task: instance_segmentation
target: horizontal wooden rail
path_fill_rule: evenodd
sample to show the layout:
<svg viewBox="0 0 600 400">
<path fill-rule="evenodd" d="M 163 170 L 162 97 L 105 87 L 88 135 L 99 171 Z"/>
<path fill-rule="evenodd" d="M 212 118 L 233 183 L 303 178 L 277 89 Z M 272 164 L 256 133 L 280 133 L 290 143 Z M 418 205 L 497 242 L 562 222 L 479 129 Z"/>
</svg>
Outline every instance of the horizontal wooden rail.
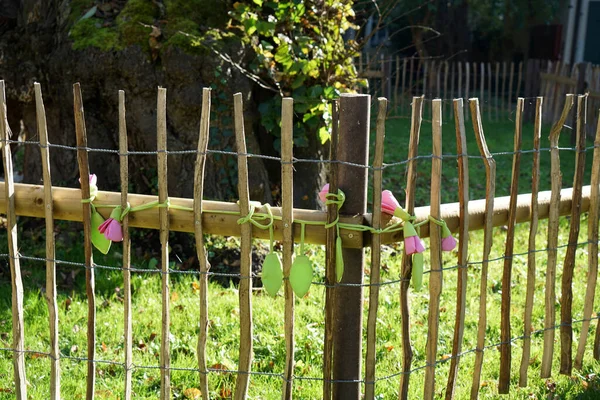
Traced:
<svg viewBox="0 0 600 400">
<path fill-rule="evenodd" d="M 540 76 L 542 80 L 546 80 L 562 84 L 572 85 L 576 85 L 577 84 L 577 80 L 575 78 L 571 78 L 566 76 L 562 76 L 548 73 L 540 73 Z"/>
<path fill-rule="evenodd" d="M 236 224 L 239 216 L 216 213 L 214 211 L 240 212 L 237 203 L 212 201 L 203 201 L 203 221 L 204 233 L 225 236 L 240 236 L 240 225 Z M 15 184 L 15 215 L 44 218 L 44 189 L 43 185 Z M 54 215 L 56 220 L 82 221 L 81 193 L 79 189 L 59 187 L 53 187 Z M 129 227 L 159 229 L 159 208 L 155 208 L 129 214 Z M 171 209 L 169 213 L 170 217 L 170 230 L 194 233 L 193 212 Z M 483 229 L 484 220 L 485 199 L 469 201 L 469 231 Z M 340 230 L 344 247 L 357 248 L 370 245 L 371 234 L 344 229 Z M 101 214 L 105 217 L 109 216 L 111 210 L 100 205 L 120 205 L 120 192 L 100 191 L 94 202 Z M 507 224 L 510 196 L 496 198 L 494 204 L 493 226 L 501 226 Z M 441 206 L 441 216 L 447 223 L 452 232 L 456 232 L 459 225 L 459 203 L 448 203 Z M 529 221 L 531 214 L 531 193 L 518 195 L 516 217 L 517 223 Z M 326 230 L 321 226 L 306 225 L 305 243 L 326 244 Z M 294 209 L 294 218 L 298 220 L 317 221 L 326 221 L 326 212 L 312 210 Z M 539 219 L 548 218 L 551 191 L 545 191 L 538 194 Z M 569 215 L 571 211 L 572 193 L 571 188 L 562 190 L 559 209 L 560 215 Z M 157 196 L 129 194 L 129 203 L 134 207 L 157 200 Z M 355 224 L 371 223 L 371 213 L 364 216 L 341 217 L 340 222 Z M 382 245 L 402 241 L 402 231 L 382 234 Z M 581 212 L 588 212 L 591 186 L 583 186 Z M 170 204 L 193 208 L 193 200 L 183 198 L 170 198 Z M 429 206 L 415 208 L 415 215 L 418 221 L 425 219 L 430 213 Z M 269 230 L 253 229 L 253 238 L 269 239 Z M 274 226 L 275 240 L 282 240 L 282 221 L 275 221 Z M 429 233 L 428 223 L 421 227 L 420 233 L 421 237 L 428 237 Z M 6 200 L 0 197 L 0 213 L 6 214 Z M 300 239 L 300 230 L 298 225 L 294 230 L 294 239 L 297 243 Z M 382 220 L 382 227 L 390 223 L 390 217 L 384 213 Z M 272 211 L 275 216 L 281 216 L 281 208 L 273 206 Z M 0 182 L 0 194 L 4 191 L 5 182 Z"/>
</svg>

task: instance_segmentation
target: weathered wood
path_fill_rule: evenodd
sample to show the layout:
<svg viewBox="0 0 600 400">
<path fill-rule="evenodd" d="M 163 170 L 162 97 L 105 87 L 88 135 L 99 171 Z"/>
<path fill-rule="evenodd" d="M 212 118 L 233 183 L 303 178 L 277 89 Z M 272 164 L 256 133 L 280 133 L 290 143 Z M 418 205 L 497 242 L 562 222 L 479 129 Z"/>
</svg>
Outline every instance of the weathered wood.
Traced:
<svg viewBox="0 0 600 400">
<path fill-rule="evenodd" d="M 395 71 L 394 92 L 393 94 L 394 98 L 394 109 L 397 109 L 399 105 L 398 98 L 398 90 L 400 82 L 400 57 L 396 55 L 395 62 L 395 67 L 396 65 Z"/>
<path fill-rule="evenodd" d="M 7 106 L 4 80 L 0 80 L 0 137 L 3 141 L 2 152 L 5 179 L 4 198 L 7 205 L 6 222 L 11 282 L 12 329 L 13 341 L 12 339 L 13 359 L 14 387 L 16 399 L 21 400 L 27 400 L 27 384 L 25 366 L 23 291 L 17 235 L 17 222 L 15 210 L 14 185 L 14 180 L 11 149 L 7 141 L 11 139 L 11 132 L 7 117 Z"/>
<path fill-rule="evenodd" d="M 463 96 L 465 101 L 469 98 L 470 88 L 470 64 L 469 62 L 465 62 L 465 89 L 464 96 Z"/>
<path fill-rule="evenodd" d="M 90 193 L 89 177 L 90 175 L 87 150 L 87 138 L 80 84 L 76 82 L 73 86 L 75 128 L 77 139 L 77 156 L 80 175 L 81 195 L 81 201 L 80 206 L 82 210 L 84 233 L 84 261 L 86 268 L 86 290 L 88 305 L 87 336 L 87 366 L 86 389 L 86 400 L 93 400 L 95 389 L 95 365 L 94 361 L 95 357 L 96 336 L 95 325 L 96 320 L 95 297 L 95 276 L 93 265 L 91 235 L 91 216 Z"/>
<path fill-rule="evenodd" d="M 162 295 L 161 342 L 160 353 L 161 381 L 160 396 L 161 400 L 166 400 L 171 398 L 171 384 L 170 369 L 171 365 L 170 346 L 170 297 L 169 274 L 169 220 L 167 176 L 167 129 L 166 106 L 166 89 L 159 86 L 157 97 L 157 164 L 158 186 L 158 201 L 161 206 L 159 209 L 160 237 L 161 257 L 161 281 Z"/>
<path fill-rule="evenodd" d="M 337 233 L 333 227 L 327 231 L 326 244 L 326 272 L 325 281 L 327 284 L 325 291 L 325 332 L 324 347 L 323 370 L 323 400 L 330 400 L 332 396 L 332 385 L 331 381 L 333 374 L 333 336 L 334 324 L 333 320 L 334 314 L 335 291 L 336 273 L 335 269 L 336 263 L 336 255 L 335 242 Z M 337 100 L 332 102 L 332 133 L 330 147 L 330 161 L 337 160 L 337 154 L 339 134 L 339 101 Z M 338 163 L 332 163 L 329 176 L 329 193 L 338 193 Z M 333 204 L 327 206 L 326 222 L 331 223 L 335 220 L 338 213 L 337 206 Z"/>
<path fill-rule="evenodd" d="M 582 368 L 587 338 L 589 334 L 590 318 L 592 318 L 597 281 L 598 269 L 598 250 L 599 230 L 598 223 L 600 216 L 599 200 L 600 182 L 600 119 L 599 117 L 596 132 L 592 167 L 590 203 L 588 219 L 588 272 L 587 283 L 583 315 L 583 319 L 577 352 L 574 363 L 574 367 L 579 370 Z M 594 345 L 594 357 L 597 358 L 598 341 Z M 600 330 L 597 326 L 596 331 Z"/>
<path fill-rule="evenodd" d="M 408 299 L 408 291 L 412 274 L 412 258 L 403 252 L 401 268 L 400 297 L 401 333 L 402 347 L 402 373 L 400 376 L 400 387 L 398 396 L 400 400 L 408 399 L 409 381 L 413 355 L 412 346 L 410 336 L 410 313 Z M 405 209 L 411 215 L 414 211 L 416 180 L 416 164 L 417 160 L 419 139 L 422 120 L 423 104 L 423 96 L 419 97 L 413 97 L 412 106 L 411 130 L 409 143 L 407 180 L 405 192 L 406 192 Z"/>
<path fill-rule="evenodd" d="M 451 98 L 451 93 L 449 96 L 448 89 L 448 80 L 449 68 L 449 64 L 446 60 L 444 63 L 444 91 L 442 97 L 442 98 L 446 100 Z"/>
<path fill-rule="evenodd" d="M 208 316 L 208 275 L 210 268 L 204 241 L 204 227 L 202 221 L 205 166 L 207 156 L 206 153 L 208 147 L 210 128 L 211 98 L 211 88 L 203 88 L 202 105 L 197 153 L 195 164 L 193 202 L 194 232 L 197 256 L 199 263 L 199 326 L 197 350 L 200 386 L 200 390 L 204 400 L 209 400 L 208 372 L 207 368 L 206 347 L 208 336 L 209 319 Z"/>
<path fill-rule="evenodd" d="M 289 276 L 291 268 L 294 247 L 293 236 L 293 153 L 293 119 L 294 115 L 292 98 L 282 98 L 281 133 L 282 209 L 283 239 L 283 274 L 284 278 L 285 314 L 284 321 L 286 356 L 282 396 L 282 400 L 288 400 L 292 398 L 292 393 L 294 373 L 294 352 L 295 346 L 294 323 L 294 294 L 289 281 Z"/>
<path fill-rule="evenodd" d="M 442 97 L 441 90 L 441 75 L 442 63 L 440 63 L 440 64 L 436 66 L 436 96 L 439 97 L 437 98 Z"/>
<path fill-rule="evenodd" d="M 58 340 L 58 313 L 56 279 L 56 264 L 53 208 L 52 185 L 50 165 L 49 145 L 45 109 L 42 96 L 41 85 L 35 81 L 34 86 L 36 105 L 36 112 L 37 130 L 39 135 L 42 171 L 44 190 L 45 224 L 46 232 L 46 287 L 45 298 L 48 306 L 49 314 L 50 360 L 51 365 L 50 374 L 50 400 L 56 400 L 60 399 L 60 350 Z"/>
<path fill-rule="evenodd" d="M 454 100 L 455 127 L 457 146 L 458 162 L 459 184 L 458 192 L 460 208 L 459 215 L 460 220 L 459 231 L 459 237 L 457 263 L 459 267 L 457 270 L 457 304 L 452 351 L 452 357 L 445 397 L 446 399 L 450 399 L 454 398 L 454 393 L 458 372 L 458 368 L 464 333 L 464 325 L 466 309 L 466 297 L 468 265 L 468 242 L 469 236 L 468 232 L 469 220 L 468 204 L 469 202 L 469 177 L 467 147 L 467 141 L 464 121 L 463 100 L 459 99 Z M 482 88 L 483 86 L 483 63 L 481 67 L 482 77 Z"/>
<path fill-rule="evenodd" d="M 516 213 L 521 152 L 523 112 L 524 108 L 524 98 L 518 98 L 517 103 L 515 123 L 514 148 L 511 183 L 509 216 L 506 242 L 504 256 L 504 265 L 502 279 L 501 314 L 501 320 L 500 369 L 498 389 L 499 393 L 504 394 L 509 393 L 510 387 L 511 351 L 511 328 L 510 324 L 511 306 L 511 293 L 513 254 L 514 246 L 514 236 L 516 221 Z"/>
<path fill-rule="evenodd" d="M 540 370 L 540 374 L 541 378 L 550 378 L 554 348 L 555 327 L 556 275 L 559 217 L 559 205 L 561 198 L 562 175 L 560 169 L 560 159 L 558 146 L 560 134 L 574 102 L 574 96 L 569 94 L 566 98 L 563 110 L 559 119 L 552 128 L 549 137 L 550 142 L 551 164 L 551 193 L 550 206 L 548 212 L 548 238 L 547 245 L 548 251 L 546 275 L 545 296 L 544 342 L 542 360 Z"/>
<path fill-rule="evenodd" d="M 460 62 L 458 62 L 458 81 L 456 98 L 462 98 L 464 97 L 462 94 L 462 84 L 463 80 L 462 73 L 462 63 Z"/>
<path fill-rule="evenodd" d="M 538 208 L 539 177 L 540 171 L 540 142 L 542 122 L 542 114 L 543 97 L 537 97 L 535 108 L 535 120 L 534 129 L 532 179 L 531 200 L 531 217 L 528 248 L 527 286 L 526 293 L 523 334 L 522 355 L 520 370 L 519 387 L 527 387 L 527 373 L 530 362 L 531 335 L 532 327 L 532 316 L 534 301 L 536 270 L 536 239 L 539 215 Z"/>
<path fill-rule="evenodd" d="M 424 383 L 424 399 L 433 399 L 435 394 L 435 367 L 437 359 L 437 352 L 439 332 L 440 306 L 440 299 L 443 283 L 443 278 L 441 254 L 441 227 L 430 221 L 430 258 L 428 328 L 426 347 L 426 363 Z M 442 127 L 441 100 L 435 98 L 432 105 L 433 110 L 432 131 L 433 153 L 430 185 L 431 203 L 431 216 L 439 220 L 441 216 L 440 210 L 441 200 L 442 146 Z"/>
<path fill-rule="evenodd" d="M 480 65 L 480 97 L 481 101 L 485 103 L 485 66 L 483 62 L 481 62 Z M 482 113 L 483 115 L 483 110 Z"/>
<path fill-rule="evenodd" d="M 129 217 L 127 213 L 122 220 L 123 240 L 123 247 L 122 260 L 124 295 L 123 303 L 124 311 L 124 361 L 125 371 L 124 390 L 125 400 L 131 399 L 132 393 L 132 376 L 133 366 L 132 343 L 132 312 L 130 260 L 130 250 L 131 246 L 129 230 Z M 128 166 L 128 145 L 126 121 L 125 92 L 121 90 L 118 92 L 119 122 L 119 148 L 120 156 L 121 206 L 124 211 L 128 204 L 128 187 L 129 183 Z"/>
<path fill-rule="evenodd" d="M 408 94 L 406 92 L 406 81 L 407 63 L 407 59 L 405 58 L 403 59 L 402 76 L 402 83 L 401 96 L 400 115 L 402 115 L 404 111 L 404 109 L 405 99 Z M 410 81 L 410 76 L 409 78 L 409 83 Z"/>
<path fill-rule="evenodd" d="M 507 107 L 506 98 L 507 94 L 506 91 L 507 69 L 507 62 L 505 61 L 506 62 L 502 62 L 502 78 L 501 95 L 500 106 L 502 110 L 502 118 L 505 118 L 507 114 L 507 110 L 506 105 Z"/>
<path fill-rule="evenodd" d="M 496 171 L 496 163 L 488 149 L 482 125 L 478 99 L 472 99 L 470 103 L 470 108 L 472 115 L 474 132 L 479 150 L 484 162 L 486 173 L 486 192 L 483 229 L 484 236 L 480 285 L 479 314 L 477 340 L 473 378 L 470 395 L 471 399 L 477 399 L 480 387 L 481 377 L 485 344 L 485 337 L 487 326 L 487 314 L 486 310 L 487 302 L 487 290 L 489 258 L 493 240 L 493 224 Z M 472 212 L 472 208 L 469 204 L 469 210 Z M 470 216 L 472 222 L 472 214 Z"/>
<path fill-rule="evenodd" d="M 491 63 L 489 62 L 487 63 L 488 83 L 488 94 L 487 101 L 488 119 L 491 120 L 492 118 L 492 108 L 493 110 L 492 101 L 492 94 L 493 90 L 492 83 L 492 70 Z M 485 99 L 482 98 L 481 101 L 485 102 Z"/>
<path fill-rule="evenodd" d="M 333 358 L 333 399 L 360 399 L 360 384 L 362 357 L 362 322 L 364 259 L 364 249 L 343 249 L 344 271 L 340 285 L 335 288 L 334 313 Z M 339 117 L 339 136 L 338 157 L 340 161 L 364 165 L 368 163 L 369 136 L 370 130 L 370 96 L 347 94 L 342 94 L 340 98 Z M 341 210 L 344 214 L 363 215 L 366 211 L 368 169 L 341 163 L 338 167 L 338 183 L 340 188 L 346 195 L 346 200 Z"/>
<path fill-rule="evenodd" d="M 241 225 L 240 273 L 239 294 L 240 318 L 240 336 L 238 372 L 234 396 L 236 400 L 246 399 L 249 382 L 253 350 L 252 299 L 252 226 L 249 222 Z M 249 200 L 248 171 L 244 125 L 243 102 L 241 93 L 235 93 L 234 98 L 234 110 L 236 141 L 238 165 L 238 192 L 241 216 L 249 215 L 250 207 Z"/>
<path fill-rule="evenodd" d="M 568 85 L 575 85 L 577 84 L 577 80 L 573 78 L 567 77 L 569 76 L 556 75 L 548 73 L 540 73 L 540 78 L 544 81 L 554 82 L 559 84 Z"/>
<path fill-rule="evenodd" d="M 455 95 L 455 80 L 454 76 L 455 76 L 456 63 L 452 62 L 454 63 L 451 63 L 451 68 L 450 79 L 451 85 L 450 94 L 449 98 L 461 97 Z"/>
<path fill-rule="evenodd" d="M 509 113 L 512 107 L 513 86 L 514 74 L 514 62 L 511 62 L 510 65 L 509 81 L 509 85 L 507 99 L 507 108 Z"/>
<path fill-rule="evenodd" d="M 499 119 L 499 115 L 500 101 L 501 95 L 499 91 L 499 84 L 500 78 L 499 80 L 500 63 L 496 62 L 495 84 L 495 118 L 497 122 Z"/>
<path fill-rule="evenodd" d="M 560 326 L 561 346 L 560 373 L 570 376 L 572 371 L 572 345 L 573 341 L 572 314 L 573 289 L 572 287 L 576 252 L 580 226 L 582 189 L 585 166 L 586 128 L 586 121 L 585 117 L 587 102 L 587 95 L 579 95 L 577 99 L 576 130 L 576 147 L 575 170 L 573 184 L 573 203 L 570 222 L 570 229 L 568 243 L 570 244 L 567 248 L 564 261 L 561 290 L 561 328 Z"/>
<path fill-rule="evenodd" d="M 427 97 L 428 94 L 427 89 L 427 81 L 429 70 L 429 64 L 426 60 L 424 63 L 423 61 L 423 75 L 422 90 L 421 94 Z"/>
<path fill-rule="evenodd" d="M 381 235 L 374 235 L 371 249 L 371 261 L 369 295 L 369 306 L 367 322 L 367 338 L 366 359 L 365 382 L 365 399 L 370 400 L 374 400 L 375 396 L 376 342 L 376 331 L 379 293 L 381 255 Z M 375 229 L 382 228 L 381 217 L 382 185 L 382 172 L 384 149 L 385 127 L 387 108 L 387 99 L 383 98 L 378 98 L 378 114 L 377 118 L 375 152 L 373 164 L 374 169 L 373 176 L 373 219 L 372 224 Z"/>
</svg>

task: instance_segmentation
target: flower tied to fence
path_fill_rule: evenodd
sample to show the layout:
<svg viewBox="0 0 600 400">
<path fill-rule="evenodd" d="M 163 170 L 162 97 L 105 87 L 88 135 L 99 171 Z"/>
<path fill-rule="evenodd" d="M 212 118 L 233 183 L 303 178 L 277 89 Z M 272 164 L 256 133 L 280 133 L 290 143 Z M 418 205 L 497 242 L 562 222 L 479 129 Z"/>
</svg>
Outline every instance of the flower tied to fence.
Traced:
<svg viewBox="0 0 600 400">
<path fill-rule="evenodd" d="M 339 189 L 337 194 L 329 192 L 329 184 L 325 184 L 318 196 L 326 206 L 331 205 L 336 205 L 336 216 L 335 220 L 328 224 L 325 224 L 324 228 L 328 229 L 334 226 L 336 227 L 336 281 L 340 282 L 343 276 L 344 270 L 344 264 L 342 250 L 342 240 L 340 235 L 339 212 L 345 201 L 345 195 L 343 191 Z"/>
</svg>

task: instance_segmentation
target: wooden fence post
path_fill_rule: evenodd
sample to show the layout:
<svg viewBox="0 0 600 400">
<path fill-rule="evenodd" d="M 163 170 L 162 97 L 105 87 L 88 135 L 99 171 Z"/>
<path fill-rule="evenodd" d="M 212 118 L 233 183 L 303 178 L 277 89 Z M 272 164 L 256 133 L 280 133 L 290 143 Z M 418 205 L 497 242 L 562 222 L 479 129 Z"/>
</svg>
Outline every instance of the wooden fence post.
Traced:
<svg viewBox="0 0 600 400">
<path fill-rule="evenodd" d="M 358 382 L 361 376 L 362 344 L 362 324 L 363 290 L 362 286 L 344 286 L 344 284 L 363 284 L 364 249 L 343 249 L 345 270 L 341 281 L 342 285 L 336 288 L 334 309 L 333 390 L 333 399 L 360 399 L 360 386 Z M 340 111 L 338 157 L 339 161 L 366 165 L 368 161 L 370 125 L 370 95 L 347 94 L 340 97 Z M 366 214 L 368 168 L 339 164 L 338 175 L 338 186 L 346 193 L 346 201 L 340 212 L 347 215 Z M 335 382 L 339 380 L 356 380 L 356 382 Z"/>
</svg>

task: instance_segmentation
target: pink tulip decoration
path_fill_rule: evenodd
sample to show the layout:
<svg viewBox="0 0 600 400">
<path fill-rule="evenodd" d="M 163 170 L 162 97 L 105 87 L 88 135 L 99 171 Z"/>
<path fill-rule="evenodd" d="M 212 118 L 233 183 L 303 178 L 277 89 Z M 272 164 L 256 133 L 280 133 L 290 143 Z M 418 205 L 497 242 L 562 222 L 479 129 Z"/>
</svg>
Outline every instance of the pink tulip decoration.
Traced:
<svg viewBox="0 0 600 400">
<path fill-rule="evenodd" d="M 98 192 L 97 181 L 97 176 L 94 174 L 90 174 L 89 177 L 89 182 L 90 196 L 92 199 L 96 197 Z M 79 182 L 81 182 L 81 179 L 79 179 Z"/>
<path fill-rule="evenodd" d="M 110 217 L 100 225 L 98 229 L 105 237 L 105 238 L 114 242 L 118 242 L 123 241 L 123 235 L 121 226 L 120 222 L 121 214 L 121 207 L 116 207 L 111 213 Z"/>
<path fill-rule="evenodd" d="M 406 254 L 410 255 L 423 252 L 425 248 L 423 241 L 419 237 L 412 223 L 408 222 L 404 222 L 404 246 Z"/>
<path fill-rule="evenodd" d="M 405 211 L 402 208 L 399 203 L 394 196 L 391 191 L 385 189 L 382 193 L 382 212 L 398 217 L 404 221 L 408 221 L 410 219 L 410 215 Z"/>
<path fill-rule="evenodd" d="M 442 230 L 442 238 L 441 247 L 443 251 L 451 251 L 455 248 L 457 244 L 456 239 L 452 236 L 450 231 L 445 222 L 444 222 Z"/>
<path fill-rule="evenodd" d="M 318 195 L 320 200 L 325 204 L 327 199 L 326 197 L 329 192 L 329 183 L 325 184 L 321 190 Z"/>
</svg>

